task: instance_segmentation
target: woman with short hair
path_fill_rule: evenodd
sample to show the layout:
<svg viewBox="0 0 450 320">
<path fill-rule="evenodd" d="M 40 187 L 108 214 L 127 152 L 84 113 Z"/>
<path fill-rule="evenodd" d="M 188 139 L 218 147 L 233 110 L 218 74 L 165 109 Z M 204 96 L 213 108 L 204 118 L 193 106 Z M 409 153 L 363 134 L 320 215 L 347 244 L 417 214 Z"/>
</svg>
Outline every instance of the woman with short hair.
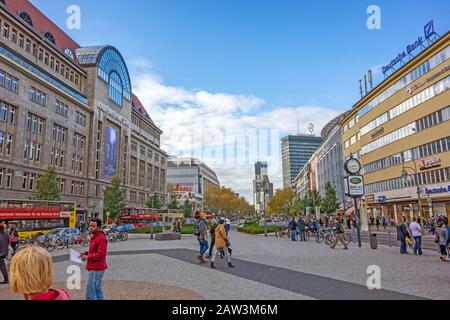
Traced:
<svg viewBox="0 0 450 320">
<path fill-rule="evenodd" d="M 48 252 L 41 247 L 34 245 L 28 245 L 19 249 L 11 260 L 10 271 L 10 285 L 13 292 L 22 294 L 26 300 L 70 300 L 69 294 L 63 290 L 58 290 L 50 289 L 53 284 L 53 275 L 54 275 L 52 258 Z"/>
</svg>

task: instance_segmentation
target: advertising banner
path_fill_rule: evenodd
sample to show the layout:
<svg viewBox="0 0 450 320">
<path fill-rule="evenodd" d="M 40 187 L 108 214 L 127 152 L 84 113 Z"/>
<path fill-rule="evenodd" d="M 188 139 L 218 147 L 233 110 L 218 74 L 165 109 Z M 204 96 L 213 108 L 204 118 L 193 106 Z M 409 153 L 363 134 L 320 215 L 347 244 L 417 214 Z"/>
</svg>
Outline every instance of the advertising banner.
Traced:
<svg viewBox="0 0 450 320">
<path fill-rule="evenodd" d="M 118 139 L 118 130 L 108 126 L 106 126 L 105 139 L 105 148 L 104 171 L 104 175 L 105 179 L 109 180 L 116 176 L 117 172 L 117 161 Z"/>
</svg>

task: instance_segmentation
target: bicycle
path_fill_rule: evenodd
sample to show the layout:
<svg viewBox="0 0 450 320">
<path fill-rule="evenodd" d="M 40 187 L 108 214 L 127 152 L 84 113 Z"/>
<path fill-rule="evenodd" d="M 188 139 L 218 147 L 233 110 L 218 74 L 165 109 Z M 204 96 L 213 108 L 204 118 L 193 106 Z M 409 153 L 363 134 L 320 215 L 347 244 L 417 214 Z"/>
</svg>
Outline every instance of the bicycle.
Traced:
<svg viewBox="0 0 450 320">
<path fill-rule="evenodd" d="M 116 233 L 117 241 L 127 241 L 128 239 L 128 233 L 125 231 L 119 231 L 117 232 Z"/>
<path fill-rule="evenodd" d="M 328 234 L 324 237 L 325 242 L 327 245 L 331 245 L 335 243 L 337 231 L 333 229 L 330 229 Z M 351 241 L 351 236 L 348 234 L 344 233 L 344 240 L 347 246 Z"/>
<path fill-rule="evenodd" d="M 75 243 L 75 239 L 73 235 L 61 235 L 56 237 L 55 238 L 55 245 L 58 250 L 61 250 L 65 248 L 65 247 L 70 248 L 72 248 L 73 247 Z"/>
</svg>

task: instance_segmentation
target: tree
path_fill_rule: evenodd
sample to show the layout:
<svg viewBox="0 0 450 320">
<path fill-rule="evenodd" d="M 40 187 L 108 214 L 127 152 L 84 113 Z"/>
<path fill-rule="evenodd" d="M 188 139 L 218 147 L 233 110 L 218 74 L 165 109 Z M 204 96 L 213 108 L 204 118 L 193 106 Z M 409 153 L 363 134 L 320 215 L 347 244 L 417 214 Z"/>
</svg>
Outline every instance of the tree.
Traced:
<svg viewBox="0 0 450 320">
<path fill-rule="evenodd" d="M 315 213 L 316 209 L 316 207 L 320 207 L 321 205 L 321 197 L 319 192 L 315 189 L 308 191 L 307 195 L 304 201 L 306 206 L 312 208 L 313 213 Z"/>
<path fill-rule="evenodd" d="M 244 197 L 240 197 L 231 189 L 223 187 L 212 187 L 205 193 L 204 200 L 204 207 L 216 213 L 220 211 L 225 216 L 232 214 L 237 214 L 244 215 L 249 214 L 254 212 L 254 208 L 247 201 Z"/>
<path fill-rule="evenodd" d="M 291 215 L 291 210 L 293 206 L 293 201 L 295 196 L 294 193 L 290 187 L 288 187 L 281 190 L 277 190 L 275 194 L 268 204 L 268 210 L 267 208 L 268 213 L 272 215 L 277 214 L 282 214 Z"/>
<path fill-rule="evenodd" d="M 60 201 L 60 190 L 56 172 L 54 166 L 49 166 L 46 173 L 37 180 L 36 190 L 33 194 L 31 198 L 35 200 Z"/>
<path fill-rule="evenodd" d="M 193 212 L 192 205 L 187 201 L 186 200 L 184 207 L 183 206 L 183 211 L 184 217 L 188 218 L 191 217 L 191 216 Z"/>
<path fill-rule="evenodd" d="M 153 195 L 153 196 L 149 198 L 147 202 L 147 206 L 150 208 L 157 209 L 161 209 L 162 205 L 161 204 L 160 197 L 156 194 Z"/>
<path fill-rule="evenodd" d="M 174 185 L 170 183 L 168 183 L 166 187 L 166 190 L 169 195 L 170 202 L 168 208 L 170 209 L 174 209 L 174 210 L 179 208 L 178 200 L 178 196 L 175 189 Z"/>
<path fill-rule="evenodd" d="M 104 196 L 104 202 L 105 206 L 104 210 L 110 214 L 108 217 L 114 221 L 120 213 L 125 205 L 123 197 L 123 191 L 121 187 L 121 179 L 118 177 L 114 177 L 111 183 L 112 185 L 106 188 Z"/>
<path fill-rule="evenodd" d="M 332 184 L 329 181 L 326 185 L 325 190 L 325 195 L 321 203 L 321 207 L 325 213 L 331 214 L 335 213 L 339 206 L 336 195 L 336 191 Z"/>
</svg>

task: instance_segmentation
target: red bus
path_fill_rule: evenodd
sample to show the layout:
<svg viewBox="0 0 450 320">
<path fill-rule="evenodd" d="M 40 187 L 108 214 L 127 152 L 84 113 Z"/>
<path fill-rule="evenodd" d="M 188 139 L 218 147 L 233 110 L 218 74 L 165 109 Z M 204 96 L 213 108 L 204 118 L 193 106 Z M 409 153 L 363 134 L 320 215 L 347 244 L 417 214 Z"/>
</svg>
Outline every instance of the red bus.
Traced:
<svg viewBox="0 0 450 320">
<path fill-rule="evenodd" d="M 152 222 L 156 222 L 160 221 L 160 215 L 158 209 L 144 208 L 126 207 L 122 209 L 119 220 L 121 224 L 133 224 L 137 228 L 148 227 Z"/>
<path fill-rule="evenodd" d="M 205 214 L 205 218 L 206 220 L 210 220 L 214 219 L 215 215 L 210 211 L 196 211 L 194 216 L 196 220 L 200 218 L 200 214 L 203 213 Z"/>
</svg>

